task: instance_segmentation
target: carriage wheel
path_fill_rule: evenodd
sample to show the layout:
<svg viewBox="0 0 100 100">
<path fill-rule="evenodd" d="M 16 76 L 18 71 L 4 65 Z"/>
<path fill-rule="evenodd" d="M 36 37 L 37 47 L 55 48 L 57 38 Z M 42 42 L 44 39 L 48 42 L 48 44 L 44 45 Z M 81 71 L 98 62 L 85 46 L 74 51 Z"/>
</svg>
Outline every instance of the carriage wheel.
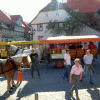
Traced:
<svg viewBox="0 0 100 100">
<path fill-rule="evenodd" d="M 57 63 L 57 67 L 61 68 L 62 66 L 63 65 L 61 61 L 60 61 L 58 62 Z"/>
</svg>

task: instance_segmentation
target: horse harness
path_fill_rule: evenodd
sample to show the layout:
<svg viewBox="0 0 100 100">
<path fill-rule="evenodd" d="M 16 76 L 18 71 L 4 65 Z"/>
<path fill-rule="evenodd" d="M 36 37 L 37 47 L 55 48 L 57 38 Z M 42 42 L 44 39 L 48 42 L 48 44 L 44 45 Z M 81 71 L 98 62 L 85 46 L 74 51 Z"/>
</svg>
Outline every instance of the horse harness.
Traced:
<svg viewBox="0 0 100 100">
<path fill-rule="evenodd" d="M 18 70 L 17 69 L 15 64 L 12 60 L 8 59 L 7 60 L 9 64 L 12 68 L 8 69 L 10 70 L 2 71 L 4 70 L 3 67 L 2 61 L 0 64 L 1 68 L 1 73 L 0 74 L 5 74 L 5 73 L 10 71 L 14 69 L 14 70 Z"/>
<path fill-rule="evenodd" d="M 14 55 L 18 55 L 17 54 L 20 49 L 19 48 L 15 51 Z M 23 53 L 24 49 L 23 48 L 21 53 Z"/>
</svg>

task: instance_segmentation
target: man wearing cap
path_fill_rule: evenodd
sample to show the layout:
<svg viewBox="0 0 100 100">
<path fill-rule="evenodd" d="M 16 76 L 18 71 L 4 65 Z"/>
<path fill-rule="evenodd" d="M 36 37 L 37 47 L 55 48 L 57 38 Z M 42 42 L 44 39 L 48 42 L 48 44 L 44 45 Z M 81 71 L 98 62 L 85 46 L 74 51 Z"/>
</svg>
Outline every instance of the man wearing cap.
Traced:
<svg viewBox="0 0 100 100">
<path fill-rule="evenodd" d="M 89 73 L 90 77 L 90 84 L 93 84 L 93 75 L 94 69 L 92 65 L 93 57 L 93 55 L 92 55 L 90 50 L 87 50 L 87 54 L 85 55 L 83 59 L 84 59 L 85 67 L 85 72 L 83 74 L 81 82 L 82 82 L 82 81 Z"/>
<path fill-rule="evenodd" d="M 35 53 L 35 49 L 32 49 L 32 52 L 30 56 L 32 61 L 31 70 L 31 78 L 33 78 L 34 67 L 35 67 L 38 74 L 38 77 L 41 78 L 40 76 L 40 72 L 38 66 L 39 62 L 38 55 L 39 54 Z"/>
</svg>

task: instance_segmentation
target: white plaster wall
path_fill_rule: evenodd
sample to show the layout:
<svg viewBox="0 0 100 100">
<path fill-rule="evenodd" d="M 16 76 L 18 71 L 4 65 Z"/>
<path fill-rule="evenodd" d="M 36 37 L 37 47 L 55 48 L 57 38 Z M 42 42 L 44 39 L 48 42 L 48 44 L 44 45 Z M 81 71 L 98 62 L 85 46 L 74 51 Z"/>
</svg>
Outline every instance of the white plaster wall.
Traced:
<svg viewBox="0 0 100 100">
<path fill-rule="evenodd" d="M 40 12 L 38 16 L 30 23 L 32 24 L 45 23 L 46 23 L 50 21 L 51 19 L 52 21 L 57 20 L 59 22 L 66 20 L 65 19 L 70 17 L 70 15 L 63 9 L 59 9 L 61 10 L 57 10 L 45 12 Z M 57 15 L 54 13 L 58 12 L 59 14 L 59 16 L 55 16 Z M 48 13 L 48 17 L 45 17 L 45 13 Z"/>
<path fill-rule="evenodd" d="M 76 33 L 72 34 L 77 36 L 80 35 L 98 35 L 96 36 L 100 37 L 100 32 L 93 29 L 87 26 L 86 26 L 82 29 L 81 30 L 79 33 Z M 98 42 L 94 42 L 94 43 L 98 48 Z"/>
<path fill-rule="evenodd" d="M 48 34 L 51 32 L 47 31 L 46 27 L 47 25 L 48 24 L 43 24 L 43 31 L 37 31 L 37 25 L 32 25 L 33 29 L 35 28 L 36 30 L 35 34 L 33 36 L 33 40 L 36 41 L 38 40 L 38 36 L 43 36 L 43 39 L 47 39 L 47 38 L 52 36 L 52 34 Z"/>
<path fill-rule="evenodd" d="M 50 37 L 54 35 L 49 33 L 51 32 L 49 30 L 48 32 L 46 28 L 47 24 L 45 23 L 48 23 L 51 19 L 52 21 L 57 20 L 59 22 L 63 22 L 65 19 L 70 17 L 70 15 L 63 9 L 59 9 L 61 10 L 57 10 L 45 12 L 40 12 L 36 18 L 31 22 L 33 29 L 35 29 L 36 31 L 34 35 L 33 36 L 33 40 L 36 41 L 38 40 L 38 36 L 43 36 L 43 39 L 47 39 L 47 37 Z M 37 31 L 37 30 L 37 24 L 41 24 L 39 23 L 43 23 L 43 31 Z M 56 12 L 60 13 L 59 14 L 59 16 L 56 16 Z M 48 17 L 45 16 L 45 13 L 48 13 Z"/>
</svg>

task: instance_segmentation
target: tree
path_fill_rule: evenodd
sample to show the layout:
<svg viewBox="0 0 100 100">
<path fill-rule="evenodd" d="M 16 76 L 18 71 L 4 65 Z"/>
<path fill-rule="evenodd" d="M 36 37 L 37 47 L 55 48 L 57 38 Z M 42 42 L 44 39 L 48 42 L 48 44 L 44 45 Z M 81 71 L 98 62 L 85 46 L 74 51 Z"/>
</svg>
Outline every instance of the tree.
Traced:
<svg viewBox="0 0 100 100">
<path fill-rule="evenodd" d="M 54 22 L 50 21 L 49 22 L 47 26 L 47 30 L 51 32 L 50 33 L 54 34 L 55 35 L 63 35 L 61 34 L 69 35 L 73 35 L 73 33 L 81 31 L 79 30 L 84 27 L 82 23 L 80 21 L 73 17 L 70 17 L 68 18 L 64 21 L 62 26 L 61 27 L 60 23 L 55 20 Z"/>
<path fill-rule="evenodd" d="M 49 32 L 55 35 L 60 35 L 63 31 L 63 27 L 59 27 L 59 23 L 55 20 L 53 23 L 52 20 L 50 20 L 46 28 L 47 28 L 48 31 L 51 31 Z"/>
<path fill-rule="evenodd" d="M 100 6 L 99 9 L 98 8 L 97 12 L 100 16 Z"/>
</svg>

